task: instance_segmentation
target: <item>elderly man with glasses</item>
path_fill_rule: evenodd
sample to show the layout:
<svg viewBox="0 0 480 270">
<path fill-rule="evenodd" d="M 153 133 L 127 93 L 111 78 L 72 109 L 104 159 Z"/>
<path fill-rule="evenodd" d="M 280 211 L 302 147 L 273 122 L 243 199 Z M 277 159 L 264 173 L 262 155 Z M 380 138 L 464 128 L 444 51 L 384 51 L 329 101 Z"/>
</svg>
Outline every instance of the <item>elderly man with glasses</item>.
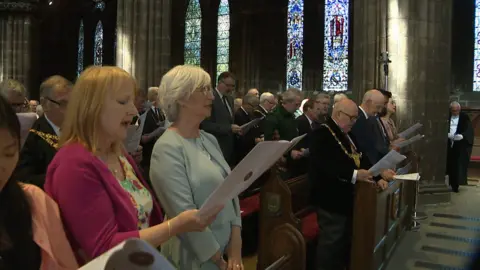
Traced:
<svg viewBox="0 0 480 270">
<path fill-rule="evenodd" d="M 60 76 L 52 76 L 43 82 L 40 87 L 41 104 L 43 108 L 44 113 L 33 125 L 20 154 L 20 160 L 15 172 L 19 179 L 28 183 L 36 185 L 43 188 L 47 168 L 57 151 L 58 147 L 58 142 L 64 117 L 72 88 L 72 83 Z"/>
<path fill-rule="evenodd" d="M 18 81 L 11 79 L 7 79 L 7 80 L 0 82 L 0 93 L 10 104 L 14 110 L 18 113 L 23 112 L 27 112 L 29 108 L 28 103 L 27 97 L 27 92 L 24 85 Z"/>
</svg>

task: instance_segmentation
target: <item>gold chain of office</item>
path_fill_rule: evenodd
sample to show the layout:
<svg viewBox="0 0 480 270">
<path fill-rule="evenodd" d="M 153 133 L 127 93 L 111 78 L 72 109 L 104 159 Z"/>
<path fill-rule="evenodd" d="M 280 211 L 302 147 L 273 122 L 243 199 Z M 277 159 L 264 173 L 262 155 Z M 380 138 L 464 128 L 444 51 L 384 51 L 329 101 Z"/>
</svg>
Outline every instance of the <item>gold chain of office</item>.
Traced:
<svg viewBox="0 0 480 270">
<path fill-rule="evenodd" d="M 50 134 L 47 134 L 43 132 L 35 130 L 36 129 L 30 129 L 30 133 L 31 132 L 37 135 L 50 145 L 52 147 L 58 150 L 59 146 L 58 141 L 59 140 L 58 136 Z"/>
<path fill-rule="evenodd" d="M 348 152 L 344 146 L 338 138 L 334 132 L 328 125 L 324 124 L 321 125 L 324 126 L 329 130 L 332 135 L 336 140 L 344 152 L 349 158 L 353 159 L 354 162 L 358 169 L 359 167 L 360 169 L 361 162 L 360 162 L 362 155 L 362 153 L 358 153 L 353 145 L 350 142 L 350 145 L 352 153 L 348 153 Z"/>
</svg>

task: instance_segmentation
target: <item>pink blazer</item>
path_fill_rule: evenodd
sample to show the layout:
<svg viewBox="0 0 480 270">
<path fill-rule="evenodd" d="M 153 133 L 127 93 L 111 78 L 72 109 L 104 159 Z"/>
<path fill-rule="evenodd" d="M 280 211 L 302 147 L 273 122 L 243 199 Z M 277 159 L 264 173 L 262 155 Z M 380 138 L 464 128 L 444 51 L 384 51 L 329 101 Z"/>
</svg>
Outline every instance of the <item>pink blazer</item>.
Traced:
<svg viewBox="0 0 480 270">
<path fill-rule="evenodd" d="M 31 185 L 22 185 L 23 189 L 27 196 L 30 202 L 32 214 L 33 234 L 35 243 L 40 247 L 42 260 L 40 270 L 68 270 L 79 269 L 73 252 L 66 237 L 60 216 L 60 212 L 56 203 L 38 187 Z"/>
<path fill-rule="evenodd" d="M 46 192 L 56 201 L 60 209 L 64 225 L 72 247 L 82 257 L 78 257 L 82 264 L 97 257 L 127 239 L 139 237 L 137 211 L 131 201 L 129 194 L 123 189 L 104 163 L 80 144 L 72 144 L 63 147 L 58 151 L 47 169 L 46 180 L 44 187 Z M 154 206 L 150 218 L 150 225 L 155 225 L 162 222 L 162 214 L 159 206 L 151 192 Z M 127 157 L 138 177 L 147 189 L 149 189 L 142 177 L 135 163 L 129 155 Z"/>
</svg>

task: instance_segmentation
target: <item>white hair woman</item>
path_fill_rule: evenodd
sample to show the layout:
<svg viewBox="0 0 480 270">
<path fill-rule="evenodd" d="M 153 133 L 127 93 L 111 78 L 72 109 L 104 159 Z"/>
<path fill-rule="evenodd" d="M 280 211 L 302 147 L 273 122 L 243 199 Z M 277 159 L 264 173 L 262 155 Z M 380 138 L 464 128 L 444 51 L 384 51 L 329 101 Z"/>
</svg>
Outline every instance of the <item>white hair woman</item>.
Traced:
<svg viewBox="0 0 480 270">
<path fill-rule="evenodd" d="M 211 114 L 211 109 L 214 98 L 212 91 L 210 76 L 201 68 L 187 65 L 173 67 L 162 79 L 159 92 L 159 98 L 164 107 L 169 121 L 173 123 L 157 141 L 152 153 L 150 175 L 152 184 L 163 206 L 168 217 L 173 217 L 188 209 L 199 209 L 208 197 L 230 172 L 230 167 L 223 157 L 219 144 L 214 136 L 199 129 L 200 123 Z M 161 251 L 178 269 L 191 269 L 214 270 L 227 268 L 234 270 L 243 269 L 241 258 L 241 219 L 238 197 L 227 203 L 210 226 L 204 232 L 186 233 L 171 239 L 163 245 Z M 225 253 L 228 257 L 228 263 L 223 258 Z"/>
</svg>

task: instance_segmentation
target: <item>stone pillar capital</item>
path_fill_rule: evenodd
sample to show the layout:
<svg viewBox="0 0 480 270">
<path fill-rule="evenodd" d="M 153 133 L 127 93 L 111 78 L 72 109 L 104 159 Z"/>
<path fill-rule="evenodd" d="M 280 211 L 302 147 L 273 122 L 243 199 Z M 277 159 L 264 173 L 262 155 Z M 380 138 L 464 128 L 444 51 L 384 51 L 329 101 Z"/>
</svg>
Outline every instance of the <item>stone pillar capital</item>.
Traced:
<svg viewBox="0 0 480 270">
<path fill-rule="evenodd" d="M 0 2 L 0 12 L 4 11 L 9 12 L 32 12 L 36 10 L 38 6 L 39 2 L 38 0 L 26 0 L 20 1 L 22 0 L 14 1 L 8 1 L 8 0 L 5 2 Z"/>
</svg>

